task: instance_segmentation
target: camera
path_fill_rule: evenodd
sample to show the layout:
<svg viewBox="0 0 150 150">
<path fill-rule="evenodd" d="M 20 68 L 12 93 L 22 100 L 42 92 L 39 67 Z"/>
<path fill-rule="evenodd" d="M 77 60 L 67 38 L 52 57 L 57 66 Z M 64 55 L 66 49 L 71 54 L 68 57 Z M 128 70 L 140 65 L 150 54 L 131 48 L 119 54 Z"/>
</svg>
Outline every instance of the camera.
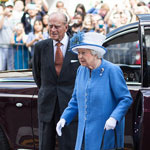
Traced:
<svg viewBox="0 0 150 150">
<path fill-rule="evenodd" d="M 103 24 L 99 24 L 99 28 L 103 28 L 105 26 Z"/>
</svg>

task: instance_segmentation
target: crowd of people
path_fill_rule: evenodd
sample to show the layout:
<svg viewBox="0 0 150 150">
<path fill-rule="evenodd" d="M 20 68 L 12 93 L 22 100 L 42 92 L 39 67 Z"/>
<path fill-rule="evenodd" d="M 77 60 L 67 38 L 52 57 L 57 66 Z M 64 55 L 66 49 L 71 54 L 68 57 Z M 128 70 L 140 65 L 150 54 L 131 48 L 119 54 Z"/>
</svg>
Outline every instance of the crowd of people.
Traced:
<svg viewBox="0 0 150 150">
<path fill-rule="evenodd" d="M 50 12 L 48 5 L 46 0 L 25 0 L 25 3 L 21 0 L 14 0 L 14 2 L 10 1 L 5 2 L 5 4 L 0 4 L 0 70 L 28 69 L 32 67 L 32 60 L 34 49 L 34 44 L 41 40 L 49 38 L 49 31 L 48 20 Z M 138 0 L 122 0 L 122 3 L 115 4 L 111 8 L 108 3 L 104 3 L 101 1 L 96 1 L 96 2 L 91 9 L 87 10 L 83 4 L 79 3 L 75 8 L 73 17 L 71 16 L 65 6 L 64 1 L 57 1 L 56 5 L 56 9 L 53 11 L 59 11 L 63 12 L 67 15 L 69 26 L 67 33 L 71 35 L 79 31 L 83 31 L 85 32 L 92 31 L 104 34 L 105 35 L 114 29 L 126 24 L 137 21 L 137 17 L 136 14 L 144 14 L 150 12 L 149 5 L 145 3 Z"/>
</svg>

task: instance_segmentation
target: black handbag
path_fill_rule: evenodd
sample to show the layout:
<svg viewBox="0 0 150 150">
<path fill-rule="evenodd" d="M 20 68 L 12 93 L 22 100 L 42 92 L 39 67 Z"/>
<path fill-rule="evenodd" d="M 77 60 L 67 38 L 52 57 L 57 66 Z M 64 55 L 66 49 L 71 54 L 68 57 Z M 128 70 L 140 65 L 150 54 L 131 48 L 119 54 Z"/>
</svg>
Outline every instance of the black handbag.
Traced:
<svg viewBox="0 0 150 150">
<path fill-rule="evenodd" d="M 119 148 L 117 142 L 117 136 L 116 129 L 112 130 L 114 131 L 114 136 L 115 140 L 114 147 L 113 149 L 104 149 L 107 150 L 124 150 L 124 148 Z M 106 131 L 106 129 L 104 129 L 104 131 L 101 144 L 100 146 L 100 150 L 105 150 L 103 149 L 104 143 L 104 138 Z"/>
</svg>

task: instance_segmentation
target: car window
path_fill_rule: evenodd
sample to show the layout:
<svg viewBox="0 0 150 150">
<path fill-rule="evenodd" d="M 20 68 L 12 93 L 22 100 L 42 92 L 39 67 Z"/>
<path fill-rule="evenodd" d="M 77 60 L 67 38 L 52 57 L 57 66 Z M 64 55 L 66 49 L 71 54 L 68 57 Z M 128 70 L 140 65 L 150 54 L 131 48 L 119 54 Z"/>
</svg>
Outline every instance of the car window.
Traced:
<svg viewBox="0 0 150 150">
<path fill-rule="evenodd" d="M 118 64 L 135 65 L 139 65 L 140 63 L 140 52 L 139 43 L 137 40 L 136 42 L 126 43 L 116 44 L 108 46 L 107 49 L 108 50 L 105 56 L 103 57 L 106 59 L 112 62 L 113 63 Z"/>
<path fill-rule="evenodd" d="M 147 53 L 147 62 L 150 67 L 150 35 L 146 35 L 145 37 L 146 41 Z"/>
<path fill-rule="evenodd" d="M 128 82 L 136 83 L 140 83 L 141 81 L 140 77 L 141 63 L 140 52 L 139 41 L 134 41 L 136 42 L 132 42 L 117 44 L 112 44 L 105 48 L 107 48 L 107 52 L 104 57 L 107 60 L 111 62 L 120 66 L 124 74 L 125 80 Z"/>
<path fill-rule="evenodd" d="M 149 87 L 150 85 L 150 77 L 149 79 L 150 75 L 150 33 L 148 32 L 144 32 L 146 33 L 145 38 L 146 52 L 146 56 L 147 60 L 146 58 L 147 62 L 146 65 L 147 63 L 147 67 L 145 67 L 146 69 L 145 73 L 146 71 L 146 76 L 145 81 L 148 85 Z"/>
</svg>

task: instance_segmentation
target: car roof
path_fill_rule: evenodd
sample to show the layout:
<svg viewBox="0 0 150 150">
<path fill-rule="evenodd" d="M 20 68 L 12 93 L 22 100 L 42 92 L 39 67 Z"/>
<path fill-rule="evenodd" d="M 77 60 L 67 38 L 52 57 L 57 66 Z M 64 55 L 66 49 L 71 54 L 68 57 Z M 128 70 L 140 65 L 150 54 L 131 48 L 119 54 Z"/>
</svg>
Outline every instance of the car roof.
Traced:
<svg viewBox="0 0 150 150">
<path fill-rule="evenodd" d="M 20 81 L 18 82 L 23 81 L 26 82 L 24 81 L 32 82 L 33 80 L 32 70 L 30 69 L 28 70 L 23 70 L 9 71 L 1 71 L 0 74 L 0 82 L 9 82 L 14 81 L 15 82 Z"/>
<path fill-rule="evenodd" d="M 137 15 L 137 16 L 139 20 L 139 21 L 125 25 L 113 30 L 106 35 L 106 39 L 103 45 L 105 47 L 110 46 L 108 45 L 115 44 L 124 43 L 137 41 L 139 37 L 138 36 L 138 30 L 139 24 L 142 25 L 144 25 L 146 30 L 144 31 L 148 32 L 146 31 L 150 32 L 150 14 L 141 14 Z"/>
<path fill-rule="evenodd" d="M 137 41 L 138 39 L 138 22 L 136 22 L 129 24 L 125 25 L 113 30 L 106 35 L 106 39 L 103 45 L 105 47 L 109 46 L 108 45 L 121 43 L 132 42 Z"/>
<path fill-rule="evenodd" d="M 8 71 L 1 71 L 0 74 L 0 78 L 4 78 L 15 77 L 29 77 L 30 76 L 31 78 L 32 74 L 32 70 L 30 69 L 28 70 L 22 70 Z"/>
</svg>

